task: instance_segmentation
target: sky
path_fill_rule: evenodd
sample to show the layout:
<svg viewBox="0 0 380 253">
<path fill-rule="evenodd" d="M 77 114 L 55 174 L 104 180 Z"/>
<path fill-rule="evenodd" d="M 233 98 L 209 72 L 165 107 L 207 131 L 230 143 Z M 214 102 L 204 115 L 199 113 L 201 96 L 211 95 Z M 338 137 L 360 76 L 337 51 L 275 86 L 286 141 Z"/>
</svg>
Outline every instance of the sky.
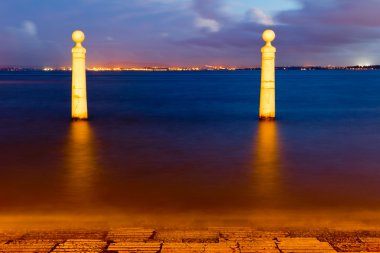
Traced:
<svg viewBox="0 0 380 253">
<path fill-rule="evenodd" d="M 108 67 L 157 66 L 194 66 L 217 65 L 236 67 L 258 66 L 260 62 L 260 49 L 264 44 L 260 35 L 266 28 L 276 31 L 276 40 L 272 43 L 278 50 L 276 61 L 278 66 L 301 65 L 357 65 L 380 64 L 380 0 L 145 0 L 0 0 L 0 66 L 47 67 L 56 67 L 71 66 L 71 49 L 74 45 L 71 39 L 71 33 L 77 29 L 82 29 L 87 37 L 83 44 L 87 49 L 87 63 L 89 67 L 102 66 Z"/>
</svg>

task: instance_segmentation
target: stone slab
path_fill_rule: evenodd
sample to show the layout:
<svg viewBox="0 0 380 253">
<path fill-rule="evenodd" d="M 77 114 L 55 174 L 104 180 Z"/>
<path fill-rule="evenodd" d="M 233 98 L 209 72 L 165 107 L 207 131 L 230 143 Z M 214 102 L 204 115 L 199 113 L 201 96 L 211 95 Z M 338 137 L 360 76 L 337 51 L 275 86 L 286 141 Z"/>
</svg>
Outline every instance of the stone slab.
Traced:
<svg viewBox="0 0 380 253">
<path fill-rule="evenodd" d="M 215 243 L 219 242 L 219 232 L 211 230 L 158 230 L 154 239 L 158 241 L 167 242 L 171 242 L 194 243 Z"/>
<path fill-rule="evenodd" d="M 52 241 L 40 240 L 14 240 L 16 241 L 11 241 L 5 244 L 0 245 L 0 252 L 34 252 L 47 253 L 51 251 L 56 244 L 56 243 Z"/>
<path fill-rule="evenodd" d="M 95 253 L 95 252 L 99 253 L 104 251 L 107 245 L 106 241 L 99 240 L 95 239 L 70 239 L 58 245 L 53 251 L 54 252 L 90 252 Z"/>
<path fill-rule="evenodd" d="M 112 243 L 108 246 L 107 250 L 110 251 L 116 251 L 120 253 L 123 252 L 136 252 L 151 253 L 155 253 L 160 251 L 161 247 L 162 244 L 158 242 L 147 243 L 135 242 L 118 242 L 116 243 Z"/>
<path fill-rule="evenodd" d="M 108 233 L 106 239 L 106 240 L 114 242 L 121 242 L 125 241 L 132 242 L 146 242 L 150 240 L 154 237 L 155 233 L 154 229 L 138 228 L 120 228 L 118 229 L 111 229 Z"/>
<path fill-rule="evenodd" d="M 313 252 L 330 253 L 336 252 L 332 246 L 329 243 L 320 241 L 316 238 L 279 238 L 276 243 L 276 244 L 280 251 L 284 253 L 307 252 Z"/>
</svg>

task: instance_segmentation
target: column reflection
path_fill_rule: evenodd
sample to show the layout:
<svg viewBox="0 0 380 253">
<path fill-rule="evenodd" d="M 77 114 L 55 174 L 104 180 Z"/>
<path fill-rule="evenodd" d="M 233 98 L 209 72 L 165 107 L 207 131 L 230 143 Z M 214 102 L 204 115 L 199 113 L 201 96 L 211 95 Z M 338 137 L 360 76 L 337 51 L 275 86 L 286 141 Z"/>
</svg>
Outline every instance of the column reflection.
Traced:
<svg viewBox="0 0 380 253">
<path fill-rule="evenodd" d="M 100 171 L 97 160 L 95 137 L 89 122 L 84 121 L 71 122 L 69 134 L 67 139 L 66 162 L 67 169 L 66 174 L 67 177 L 66 182 L 66 191 L 68 200 L 70 204 L 74 204 L 75 208 L 88 207 L 95 199 L 96 195 L 95 191 L 96 187 L 96 180 L 98 179 L 98 175 Z"/>
<path fill-rule="evenodd" d="M 282 172 L 281 145 L 278 132 L 278 124 L 274 121 L 260 121 L 258 127 L 254 146 L 253 167 L 253 184 L 255 196 L 257 203 L 264 205 L 272 205 L 277 204 L 280 200 L 282 192 L 281 186 L 282 182 Z"/>
</svg>

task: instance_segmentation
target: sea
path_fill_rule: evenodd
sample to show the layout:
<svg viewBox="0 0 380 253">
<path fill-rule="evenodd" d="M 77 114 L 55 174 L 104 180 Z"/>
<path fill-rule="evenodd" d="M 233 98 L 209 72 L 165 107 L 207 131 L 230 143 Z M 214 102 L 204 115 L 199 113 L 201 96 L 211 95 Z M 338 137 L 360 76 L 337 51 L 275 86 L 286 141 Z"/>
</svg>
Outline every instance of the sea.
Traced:
<svg viewBox="0 0 380 253">
<path fill-rule="evenodd" d="M 30 221 L 45 221 L 83 217 L 104 222 L 123 222 L 133 225 L 150 224 L 169 225 L 206 225 L 330 224 L 380 224 L 380 71 L 319 70 L 315 71 L 279 70 L 276 74 L 276 121 L 260 121 L 258 117 L 260 86 L 260 71 L 240 71 L 154 72 L 87 72 L 88 121 L 71 121 L 71 72 L 31 71 L 0 72 L 0 222 L 22 217 Z"/>
</svg>

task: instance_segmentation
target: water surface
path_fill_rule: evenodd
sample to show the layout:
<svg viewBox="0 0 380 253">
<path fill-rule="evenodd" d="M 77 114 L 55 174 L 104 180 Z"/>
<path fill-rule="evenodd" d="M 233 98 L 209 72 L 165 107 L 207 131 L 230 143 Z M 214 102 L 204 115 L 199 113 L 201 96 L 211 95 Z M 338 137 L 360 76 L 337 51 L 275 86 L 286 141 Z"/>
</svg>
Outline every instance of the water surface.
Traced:
<svg viewBox="0 0 380 253">
<path fill-rule="evenodd" d="M 380 211 L 380 71 L 277 71 L 277 118 L 276 122 L 260 122 L 257 118 L 259 101 L 260 71 L 237 71 L 231 72 L 138 72 L 88 73 L 88 97 L 90 122 L 70 122 L 71 77 L 69 72 L 0 72 L 0 215 L 42 215 L 49 214 L 110 216 L 114 214 L 152 216 L 159 220 L 161 216 L 184 216 L 188 215 L 228 217 L 245 220 L 272 211 L 279 213 L 296 212 L 312 213 Z"/>
</svg>

